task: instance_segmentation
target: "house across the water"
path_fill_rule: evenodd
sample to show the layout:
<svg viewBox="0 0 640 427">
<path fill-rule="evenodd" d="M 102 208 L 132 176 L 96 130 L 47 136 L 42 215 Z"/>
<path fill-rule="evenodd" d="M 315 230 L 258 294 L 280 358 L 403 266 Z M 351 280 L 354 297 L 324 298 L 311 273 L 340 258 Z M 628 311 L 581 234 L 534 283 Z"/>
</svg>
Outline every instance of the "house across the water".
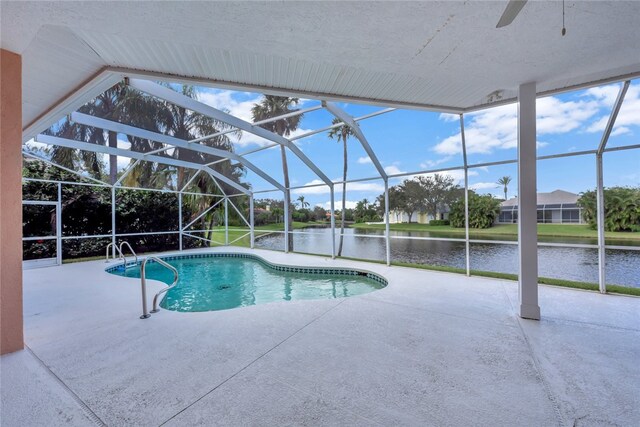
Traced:
<svg viewBox="0 0 640 427">
<path fill-rule="evenodd" d="M 412 216 L 410 222 L 408 214 L 400 210 L 390 210 L 389 221 L 391 224 L 400 223 L 407 223 L 411 222 L 415 223 L 424 224 L 430 223 L 429 222 L 434 219 L 441 220 L 447 220 L 449 217 L 449 210 L 447 206 L 444 212 L 438 212 L 435 219 L 432 215 L 425 212 L 415 212 Z"/>
<path fill-rule="evenodd" d="M 561 190 L 557 190 L 547 193 L 537 193 L 537 223 L 559 223 L 582 224 L 582 210 L 577 204 L 580 195 Z M 518 198 L 514 197 L 501 203 L 500 213 L 496 223 L 518 223 Z"/>
</svg>

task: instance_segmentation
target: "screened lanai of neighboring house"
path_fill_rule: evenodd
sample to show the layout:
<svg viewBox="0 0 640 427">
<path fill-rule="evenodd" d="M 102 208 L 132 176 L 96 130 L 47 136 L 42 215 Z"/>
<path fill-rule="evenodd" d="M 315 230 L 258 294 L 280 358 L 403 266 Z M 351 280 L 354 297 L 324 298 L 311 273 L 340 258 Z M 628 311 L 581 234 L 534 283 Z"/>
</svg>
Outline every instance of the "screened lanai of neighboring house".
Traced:
<svg viewBox="0 0 640 427">
<path fill-rule="evenodd" d="M 638 150 L 638 145 L 625 142 L 608 146 L 620 114 L 626 117 L 625 96 L 636 91 L 640 65 L 637 54 L 639 5 L 634 2 L 575 2 L 563 10 L 559 2 L 528 2 L 510 26 L 495 28 L 505 2 L 411 2 L 399 7 L 390 3 L 270 3 L 169 3 L 157 9 L 136 1 L 115 6 L 100 2 L 75 4 L 2 3 L 3 147 L 11 145 L 13 156 L 3 153 L 3 208 L 19 195 L 22 180 L 4 176 L 21 168 L 22 158 L 62 166 L 51 157 L 51 149 L 67 148 L 103 160 L 118 158 L 118 180 L 105 183 L 82 168 L 64 171 L 77 177 L 71 181 L 49 180 L 48 184 L 94 186 L 112 194 L 111 231 L 98 236 L 109 243 L 129 236 L 116 233 L 115 196 L 122 189 L 143 189 L 130 183 L 143 165 L 158 175 L 164 172 L 172 177 L 162 183 L 145 181 L 147 189 L 174 194 L 179 214 L 177 229 L 146 231 L 177 235 L 179 250 L 189 241 L 207 239 L 192 219 L 182 218 L 184 197 L 200 198 L 208 204 L 198 215 L 224 205 L 224 244 L 230 244 L 230 216 L 255 246 L 254 201 L 259 198 L 282 199 L 286 217 L 297 194 L 323 194 L 331 220 L 331 236 L 336 236 L 335 214 L 344 183 L 333 161 L 316 159 L 312 146 L 323 145 L 341 160 L 340 145 L 326 142 L 327 133 L 344 125 L 351 133 L 349 159 L 369 166 L 347 177 L 347 191 L 372 184 L 385 201 L 384 248 L 379 260 L 391 263 L 392 236 L 389 231 L 388 188 L 411 176 L 457 172 L 467 196 L 479 169 L 500 166 L 517 172 L 519 221 L 518 248 L 521 317 L 540 318 L 537 293 L 536 186 L 537 163 L 573 156 L 590 159 L 600 201 L 604 184 L 603 161 L 609 154 Z M 589 132 L 590 146 L 584 149 L 562 149 L 541 156 L 538 136 L 550 125 L 536 110 L 547 112 L 559 95 L 590 90 L 606 91 L 606 113 L 597 132 Z M 105 118 L 82 107 L 118 86 L 147 99 L 159 100 L 216 124 L 214 131 L 187 139 L 168 129 L 149 129 L 143 115 L 129 122 Z M 211 102 L 181 93 L 181 84 L 233 92 L 297 97 L 304 101 L 294 112 L 257 121 L 239 113 L 238 105 Z M 516 150 L 511 157 L 481 157 L 484 141 L 478 126 L 481 113 L 503 107 Z M 431 116 L 447 121 L 453 134 L 440 149 L 447 159 L 440 164 L 428 148 L 435 146 L 426 129 L 418 142 L 394 139 L 394 120 L 429 120 Z M 378 153 L 390 143 L 407 152 L 427 148 L 424 163 L 404 170 Z M 325 124 L 283 136 L 269 127 L 271 122 L 303 114 Z M 57 132 L 65 126 L 103 131 L 118 136 L 115 144 Z M 606 245 L 600 206 L 598 281 L 602 292 L 606 291 L 605 263 Z M 19 203 L 3 214 L 3 229 L 18 229 Z M 18 270 L 1 285 L 17 298 L 22 294 Z M 290 169 L 299 171 L 287 187 L 283 178 L 281 152 L 285 152 Z M 2 235 L 4 252 L 21 247 L 21 236 Z M 471 244 L 467 225 L 466 236 L 458 240 L 466 246 L 465 269 L 469 274 Z M 330 237 L 326 255 L 336 256 L 336 238 Z M 49 237 L 60 246 L 65 238 L 61 232 Z M 4 321 L 22 323 L 18 311 Z M 388 134 L 373 131 L 374 125 L 388 128 Z M 283 239 L 280 250 L 289 251 L 289 239 Z M 243 178 L 232 179 L 234 167 Z M 33 183 L 42 178 L 28 177 L 23 181 Z M 59 204 L 62 198 L 53 196 L 49 202 Z M 301 233 L 285 227 L 283 234 Z"/>
</svg>

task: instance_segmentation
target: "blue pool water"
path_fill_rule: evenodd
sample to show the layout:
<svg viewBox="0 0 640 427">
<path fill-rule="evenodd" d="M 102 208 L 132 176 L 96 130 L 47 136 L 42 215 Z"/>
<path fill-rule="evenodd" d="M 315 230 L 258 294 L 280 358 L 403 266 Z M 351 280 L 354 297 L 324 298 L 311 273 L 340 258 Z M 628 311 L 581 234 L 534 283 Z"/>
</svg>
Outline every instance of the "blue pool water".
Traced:
<svg viewBox="0 0 640 427">
<path fill-rule="evenodd" d="M 228 309 L 277 301 L 342 298 L 371 292 L 385 286 L 386 281 L 379 276 L 369 273 L 345 269 L 316 268 L 277 266 L 251 255 L 200 254 L 196 257 L 190 256 L 165 257 L 164 260 L 176 267 L 179 273 L 179 281 L 176 287 L 168 291 L 160 304 L 162 308 L 184 312 L 196 312 Z M 170 284 L 174 275 L 167 269 L 154 262 L 148 262 L 146 269 L 146 277 Z M 111 268 L 106 271 L 125 277 L 140 278 L 140 266 L 126 269 L 118 268 Z"/>
</svg>

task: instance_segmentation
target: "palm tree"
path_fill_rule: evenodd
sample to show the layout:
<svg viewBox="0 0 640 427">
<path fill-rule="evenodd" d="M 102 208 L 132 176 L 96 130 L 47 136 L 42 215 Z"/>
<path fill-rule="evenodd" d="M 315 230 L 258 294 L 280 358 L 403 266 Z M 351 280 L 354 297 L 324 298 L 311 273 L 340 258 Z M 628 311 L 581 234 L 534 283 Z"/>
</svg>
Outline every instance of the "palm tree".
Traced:
<svg viewBox="0 0 640 427">
<path fill-rule="evenodd" d="M 148 124 L 161 132 L 183 140 L 189 140 L 231 129 L 227 124 L 167 102 L 162 101 L 155 113 L 155 123 Z M 151 185 L 175 186 L 177 190 L 182 189 L 197 171 L 180 167 L 176 169 L 158 164 L 153 171 Z M 219 185 L 227 195 L 237 191 L 223 182 L 215 183 L 212 178 L 202 171 L 193 182 L 191 187 L 193 192 L 222 195 Z M 180 160 L 200 164 L 205 164 L 217 161 L 220 157 L 187 149 L 173 148 L 170 157 Z M 192 218 L 199 215 L 220 199 L 208 196 L 183 195 L 183 205 L 192 212 Z M 211 165 L 214 170 L 236 182 L 240 181 L 245 172 L 244 166 L 240 164 L 232 164 L 229 160 Z M 213 224 L 219 224 L 224 215 L 222 205 L 201 218 L 199 229 L 213 229 Z M 234 147 L 227 135 L 221 135 L 200 142 L 199 144 L 232 152 Z M 179 93 L 194 99 L 198 99 L 198 92 L 196 87 L 189 85 L 183 85 L 179 87 Z M 162 155 L 170 156 L 164 152 Z"/>
<path fill-rule="evenodd" d="M 300 195 L 297 200 L 300 202 L 300 207 L 303 209 L 305 209 L 309 207 L 310 205 L 309 203 L 305 201 L 305 197 L 302 195 Z"/>
<path fill-rule="evenodd" d="M 135 92 L 122 83 L 118 83 L 78 109 L 79 112 L 110 120 L 119 121 L 122 117 L 122 101 L 127 93 Z M 100 145 L 107 145 L 113 148 L 117 147 L 117 132 L 107 132 L 107 137 L 102 129 L 94 128 L 78 125 L 67 120 L 57 127 L 50 128 L 48 133 L 67 138 L 79 140 Z M 64 166 L 74 168 L 76 161 L 80 161 L 92 176 L 99 178 L 102 170 L 96 153 L 74 150 L 55 146 L 52 151 L 52 160 Z M 109 181 L 112 185 L 117 179 L 117 156 L 109 155 Z"/>
<path fill-rule="evenodd" d="M 507 200 L 508 190 L 508 186 L 512 180 L 510 176 L 502 176 L 497 182 L 498 185 L 503 187 L 504 195 L 505 200 Z"/>
<path fill-rule="evenodd" d="M 158 126 L 161 132 L 183 140 L 189 140 L 233 128 L 228 125 L 211 118 L 191 111 L 171 103 L 163 102 L 162 107 L 157 114 Z M 172 153 L 172 157 L 181 160 L 196 163 L 210 163 L 220 159 L 219 157 L 187 149 L 175 148 Z M 244 167 L 239 165 L 230 166 L 230 162 L 222 162 L 214 165 L 215 170 L 236 181 L 244 174 Z M 221 135 L 200 142 L 200 144 L 232 152 L 234 147 L 227 135 Z M 198 93 L 196 87 L 189 85 L 182 85 L 179 90 L 181 94 L 194 99 L 198 99 Z M 184 168 L 178 168 L 176 181 L 178 189 L 182 187 L 191 176 Z M 226 191 L 233 192 L 232 188 L 226 188 L 224 184 L 220 183 Z"/>
<path fill-rule="evenodd" d="M 269 95 L 264 95 L 263 99 L 252 107 L 252 117 L 254 122 L 290 113 L 299 110 L 292 107 L 299 103 L 299 98 L 284 97 Z M 303 114 L 294 116 L 259 125 L 263 128 L 282 136 L 288 136 L 297 129 L 302 119 Z M 290 185 L 288 167 L 285 147 L 281 146 L 281 155 L 284 179 L 285 197 L 290 203 Z M 292 231 L 293 223 L 292 209 L 288 209 L 288 217 L 286 220 L 288 224 L 288 229 Z M 293 234 L 287 235 L 289 250 L 293 251 Z"/>
<path fill-rule="evenodd" d="M 189 140 L 232 128 L 226 124 L 159 99 L 144 94 L 120 82 L 77 110 L 80 112 L 113 121 L 125 123 L 154 132 L 171 135 L 181 139 Z M 196 171 L 182 168 L 175 169 L 171 166 L 149 162 L 139 162 L 124 181 L 125 185 L 139 187 L 168 188 L 174 190 L 180 190 Z M 66 120 L 60 124 L 52 127 L 46 132 L 62 137 L 102 145 L 117 146 L 117 134 L 100 129 L 84 126 Z M 96 153 L 54 146 L 51 151 L 52 160 L 60 165 L 75 169 L 82 166 L 95 178 L 100 178 L 102 174 L 102 166 Z M 210 163 L 220 159 L 220 157 L 185 149 L 174 148 L 166 152 L 157 153 L 158 156 L 178 159 L 200 164 Z M 184 195 L 183 206 L 192 212 L 193 218 L 219 199 L 205 196 Z M 238 183 L 245 171 L 242 165 L 224 161 L 211 166 L 218 172 Z M 202 172 L 193 183 L 195 193 L 222 194 L 210 177 Z M 149 140 L 128 136 L 132 151 L 145 152 L 161 148 L 163 144 Z M 226 134 L 203 141 L 200 144 L 233 152 L 233 145 Z M 109 181 L 113 184 L 117 179 L 117 156 L 109 156 Z M 184 95 L 197 99 L 198 93 L 194 86 L 184 85 L 177 90 Z M 204 229 L 207 221 L 212 222 L 219 213 L 211 212 L 200 220 Z M 233 188 L 221 182 L 219 184 L 227 194 L 235 192 Z M 166 87 L 175 88 L 167 83 Z"/>
<path fill-rule="evenodd" d="M 347 141 L 349 137 L 354 135 L 352 130 L 347 124 L 342 124 L 342 125 L 331 130 L 328 135 L 331 138 L 343 143 L 343 180 L 342 189 L 341 228 L 337 255 L 341 256 L 343 244 L 343 237 L 345 225 L 346 193 L 347 168 L 348 160 Z M 333 118 L 332 124 L 337 124 L 342 123 L 338 118 Z"/>
</svg>

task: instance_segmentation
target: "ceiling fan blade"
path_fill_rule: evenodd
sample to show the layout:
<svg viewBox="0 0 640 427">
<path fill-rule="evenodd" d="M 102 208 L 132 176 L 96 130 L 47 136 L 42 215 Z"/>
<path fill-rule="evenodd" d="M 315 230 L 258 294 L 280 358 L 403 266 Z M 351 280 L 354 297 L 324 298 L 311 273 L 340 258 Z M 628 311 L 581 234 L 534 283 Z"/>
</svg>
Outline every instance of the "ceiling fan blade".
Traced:
<svg viewBox="0 0 640 427">
<path fill-rule="evenodd" d="M 511 24 L 516 17 L 520 12 L 527 2 L 527 0 L 510 0 L 505 9 L 496 27 L 496 28 L 500 28 Z"/>
</svg>

